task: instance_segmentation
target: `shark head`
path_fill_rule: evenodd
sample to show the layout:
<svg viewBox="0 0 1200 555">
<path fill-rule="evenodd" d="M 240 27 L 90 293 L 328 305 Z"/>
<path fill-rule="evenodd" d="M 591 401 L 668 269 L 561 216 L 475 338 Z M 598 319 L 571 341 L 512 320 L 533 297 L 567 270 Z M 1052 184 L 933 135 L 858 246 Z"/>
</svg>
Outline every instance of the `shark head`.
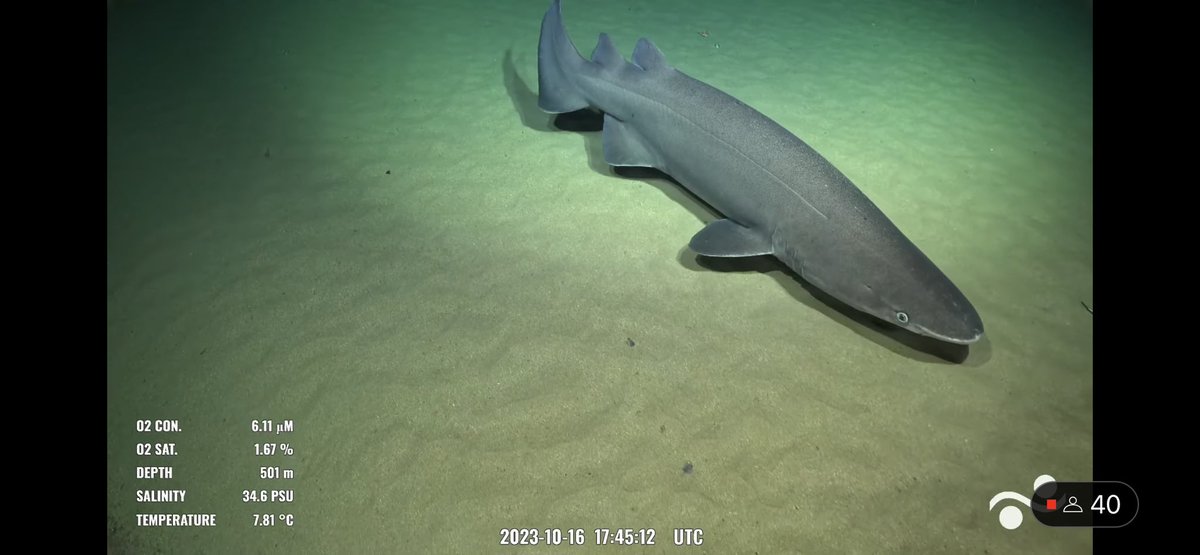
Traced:
<svg viewBox="0 0 1200 555">
<path fill-rule="evenodd" d="M 910 244 L 894 246 L 903 248 L 888 249 L 886 245 L 874 245 L 855 256 L 849 253 L 814 261 L 811 257 L 800 258 L 796 249 L 786 248 L 777 256 L 813 285 L 853 308 L 916 334 L 955 344 L 967 345 L 979 341 L 984 332 L 982 320 L 973 306 L 961 291 L 920 251 Z"/>
<path fill-rule="evenodd" d="M 856 300 L 860 309 L 894 325 L 920 335 L 955 344 L 970 344 L 979 340 L 984 334 L 982 321 L 976 310 L 961 292 L 944 276 L 936 280 L 918 282 L 908 273 L 909 279 L 898 277 L 877 284 L 864 280 L 856 285 L 863 291 Z"/>
</svg>

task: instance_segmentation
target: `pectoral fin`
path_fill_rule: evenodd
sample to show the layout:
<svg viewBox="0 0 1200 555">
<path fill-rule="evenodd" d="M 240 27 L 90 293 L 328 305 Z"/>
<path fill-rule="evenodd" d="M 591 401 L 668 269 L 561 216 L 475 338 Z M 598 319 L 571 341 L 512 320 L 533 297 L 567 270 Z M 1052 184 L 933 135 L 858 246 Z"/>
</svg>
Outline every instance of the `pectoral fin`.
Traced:
<svg viewBox="0 0 1200 555">
<path fill-rule="evenodd" d="M 758 232 L 727 219 L 712 221 L 691 239 L 689 247 L 698 254 L 711 257 L 748 257 L 774 254 L 769 239 Z"/>
</svg>

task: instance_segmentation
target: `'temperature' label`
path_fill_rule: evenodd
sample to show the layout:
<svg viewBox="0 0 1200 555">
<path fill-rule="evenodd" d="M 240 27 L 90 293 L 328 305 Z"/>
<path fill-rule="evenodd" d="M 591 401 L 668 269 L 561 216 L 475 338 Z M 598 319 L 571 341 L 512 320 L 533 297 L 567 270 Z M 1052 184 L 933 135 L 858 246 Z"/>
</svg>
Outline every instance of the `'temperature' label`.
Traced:
<svg viewBox="0 0 1200 555">
<path fill-rule="evenodd" d="M 191 526 L 207 527 L 216 526 L 217 520 L 215 514 L 136 514 L 137 526 L 141 527 L 146 526 L 193 527 Z"/>
</svg>

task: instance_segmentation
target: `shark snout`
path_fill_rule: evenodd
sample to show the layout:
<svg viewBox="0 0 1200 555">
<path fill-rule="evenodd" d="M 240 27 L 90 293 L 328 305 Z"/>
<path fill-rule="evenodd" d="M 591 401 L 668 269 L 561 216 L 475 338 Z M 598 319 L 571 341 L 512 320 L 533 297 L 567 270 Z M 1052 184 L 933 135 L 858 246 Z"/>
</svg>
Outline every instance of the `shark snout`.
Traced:
<svg viewBox="0 0 1200 555">
<path fill-rule="evenodd" d="M 968 310 L 945 315 L 938 319 L 939 323 L 931 325 L 913 322 L 907 327 L 914 332 L 946 342 L 965 345 L 977 342 L 983 336 L 984 332 L 982 321 L 978 314 L 972 308 Z"/>
</svg>

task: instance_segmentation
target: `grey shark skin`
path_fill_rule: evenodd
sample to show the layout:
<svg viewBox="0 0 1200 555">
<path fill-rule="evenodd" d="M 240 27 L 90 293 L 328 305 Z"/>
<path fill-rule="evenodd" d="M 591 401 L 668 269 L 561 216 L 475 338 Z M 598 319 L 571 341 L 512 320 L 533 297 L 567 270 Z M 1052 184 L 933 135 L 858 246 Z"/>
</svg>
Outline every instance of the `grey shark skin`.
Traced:
<svg viewBox="0 0 1200 555">
<path fill-rule="evenodd" d="M 851 181 L 811 147 L 778 124 L 742 102 L 671 67 L 655 44 L 644 38 L 638 40 L 629 64 L 606 35 L 601 34 L 590 61 L 581 56 L 567 35 L 561 19 L 560 0 L 554 0 L 543 18 L 538 53 L 539 107 L 547 113 L 567 113 L 591 107 L 604 113 L 603 151 L 609 165 L 651 167 L 668 174 L 726 217 L 706 225 L 688 244 L 699 256 L 738 257 L 773 255 L 813 285 L 851 307 L 918 334 L 956 344 L 972 344 L 984 335 L 981 318 L 965 296 Z"/>
</svg>

